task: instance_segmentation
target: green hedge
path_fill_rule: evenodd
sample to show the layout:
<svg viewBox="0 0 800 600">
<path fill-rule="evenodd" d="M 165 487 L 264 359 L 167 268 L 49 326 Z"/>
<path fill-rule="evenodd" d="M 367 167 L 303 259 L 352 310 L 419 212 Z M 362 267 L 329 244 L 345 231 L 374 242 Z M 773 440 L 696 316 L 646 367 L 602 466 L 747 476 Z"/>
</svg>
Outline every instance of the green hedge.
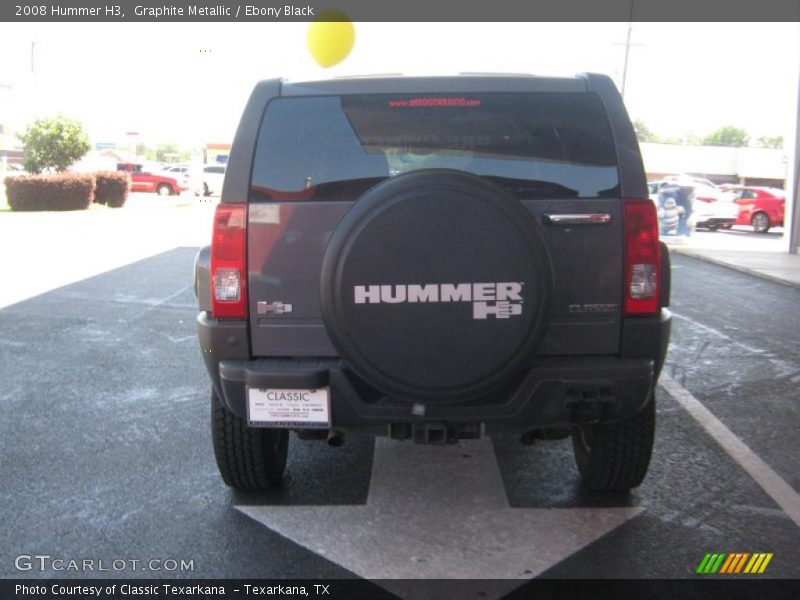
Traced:
<svg viewBox="0 0 800 600">
<path fill-rule="evenodd" d="M 5 179 L 6 193 L 10 208 L 14 211 L 62 211 L 87 209 L 92 203 L 95 184 L 95 177 L 90 174 L 63 173 L 52 175 L 18 176 L 10 176 Z"/>
<path fill-rule="evenodd" d="M 130 176 L 127 172 L 108 171 L 94 172 L 96 182 L 94 202 L 116 208 L 124 206 L 130 190 L 131 180 Z"/>
</svg>

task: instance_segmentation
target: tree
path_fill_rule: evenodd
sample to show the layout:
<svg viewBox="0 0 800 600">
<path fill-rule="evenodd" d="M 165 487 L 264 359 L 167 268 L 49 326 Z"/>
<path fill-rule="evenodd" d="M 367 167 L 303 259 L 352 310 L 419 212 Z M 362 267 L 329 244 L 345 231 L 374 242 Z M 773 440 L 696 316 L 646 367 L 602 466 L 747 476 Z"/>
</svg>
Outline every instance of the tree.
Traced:
<svg viewBox="0 0 800 600">
<path fill-rule="evenodd" d="M 742 147 L 747 145 L 749 141 L 749 137 L 746 130 L 732 126 L 724 126 L 711 133 L 703 139 L 703 145 L 710 146 Z"/>
<path fill-rule="evenodd" d="M 668 136 L 663 138 L 659 138 L 659 143 L 665 144 L 678 145 L 684 145 L 686 141 L 682 138 L 677 136 Z"/>
<path fill-rule="evenodd" d="M 765 148 L 782 149 L 784 144 L 783 136 L 773 136 L 775 137 L 765 136 L 759 137 L 757 141 L 758 146 Z"/>
<path fill-rule="evenodd" d="M 693 132 L 688 132 L 684 138 L 681 143 L 686 145 L 693 146 L 699 146 L 704 145 L 704 138 Z"/>
<path fill-rule="evenodd" d="M 80 122 L 62 115 L 39 119 L 27 127 L 24 133 L 17 135 L 24 147 L 25 157 L 23 164 L 28 172 L 36 174 L 46 171 L 53 170 L 60 172 L 64 171 L 75 162 L 84 156 L 91 148 L 88 137 Z"/>
<path fill-rule="evenodd" d="M 659 137 L 653 133 L 645 123 L 639 119 L 633 120 L 633 125 L 638 142 L 659 142 Z"/>
<path fill-rule="evenodd" d="M 171 162 L 179 161 L 187 162 L 191 157 L 191 151 L 179 149 L 176 144 L 172 143 L 158 145 L 154 148 L 146 148 L 144 154 L 148 160 L 159 162 Z"/>
</svg>

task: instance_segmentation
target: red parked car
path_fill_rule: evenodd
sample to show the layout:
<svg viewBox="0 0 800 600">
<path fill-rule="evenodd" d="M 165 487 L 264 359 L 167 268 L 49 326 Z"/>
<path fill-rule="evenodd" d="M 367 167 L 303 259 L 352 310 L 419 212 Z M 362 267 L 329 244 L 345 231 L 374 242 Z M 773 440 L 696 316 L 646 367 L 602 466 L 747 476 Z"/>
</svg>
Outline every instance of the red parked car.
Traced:
<svg viewBox="0 0 800 600">
<path fill-rule="evenodd" d="M 155 192 L 162 196 L 179 194 L 182 191 L 188 189 L 188 185 L 179 183 L 176 178 L 144 171 L 142 164 L 134 163 L 118 163 L 117 168 L 118 171 L 125 171 L 131 174 L 131 191 L 138 192 Z"/>
<path fill-rule="evenodd" d="M 777 188 L 750 186 L 732 186 L 727 189 L 735 195 L 734 201 L 740 206 L 736 225 L 751 225 L 756 232 L 765 233 L 772 227 L 784 225 L 785 195 L 784 190 Z"/>
</svg>

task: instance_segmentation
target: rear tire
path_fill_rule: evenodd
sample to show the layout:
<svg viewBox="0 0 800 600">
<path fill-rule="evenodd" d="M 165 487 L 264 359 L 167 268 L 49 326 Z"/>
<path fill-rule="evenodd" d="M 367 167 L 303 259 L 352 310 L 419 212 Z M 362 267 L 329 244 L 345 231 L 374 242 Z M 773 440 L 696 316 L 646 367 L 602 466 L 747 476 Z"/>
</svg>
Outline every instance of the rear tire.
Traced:
<svg viewBox="0 0 800 600">
<path fill-rule="evenodd" d="M 594 425 L 579 427 L 572 434 L 573 447 L 577 466 L 586 487 L 594 491 L 627 491 L 641 484 L 648 470 L 654 440 L 655 426 L 655 401 L 652 392 L 651 397 L 645 408 L 637 415 L 619 423 Z"/>
<path fill-rule="evenodd" d="M 288 450 L 288 429 L 249 428 L 245 421 L 234 414 L 223 404 L 212 389 L 211 396 L 211 421 L 213 446 L 218 469 L 225 483 L 229 486 L 242 491 L 263 491 L 273 488 L 280 482 L 286 465 Z"/>
<path fill-rule="evenodd" d="M 769 217 L 766 213 L 762 212 L 757 212 L 751 216 L 751 224 L 755 232 L 760 233 L 766 233 L 770 229 L 771 225 Z"/>
</svg>

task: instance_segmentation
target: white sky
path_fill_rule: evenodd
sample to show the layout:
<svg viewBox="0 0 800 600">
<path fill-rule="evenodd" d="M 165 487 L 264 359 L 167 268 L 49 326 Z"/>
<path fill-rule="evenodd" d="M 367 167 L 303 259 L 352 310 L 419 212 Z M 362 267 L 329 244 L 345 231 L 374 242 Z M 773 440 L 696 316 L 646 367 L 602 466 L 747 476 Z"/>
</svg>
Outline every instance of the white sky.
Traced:
<svg viewBox="0 0 800 600">
<path fill-rule="evenodd" d="M 463 71 L 516 72 L 569 77 L 580 71 L 603 72 L 621 82 L 627 23 L 356 23 L 356 45 L 347 60 L 329 70 L 318 67 L 305 48 L 306 23 L 14 23 L 0 23 L 0 123 L 19 128 L 34 118 L 60 112 L 81 119 L 95 141 L 125 142 L 125 131 L 138 131 L 142 142 L 150 144 L 173 141 L 186 145 L 230 141 L 250 90 L 258 79 L 281 76 L 293 79 L 317 79 L 352 74 L 400 72 L 406 74 L 451 74 Z M 797 110 L 796 99 L 800 58 L 800 27 L 795 23 L 760 24 L 634 23 L 625 102 L 633 119 L 640 118 L 656 133 L 669 136 L 702 135 L 727 124 L 744 127 L 754 139 L 762 135 L 789 135 Z M 31 69 L 31 42 L 35 42 L 34 73 Z M 13 91 L 1 86 L 11 83 Z"/>
</svg>

